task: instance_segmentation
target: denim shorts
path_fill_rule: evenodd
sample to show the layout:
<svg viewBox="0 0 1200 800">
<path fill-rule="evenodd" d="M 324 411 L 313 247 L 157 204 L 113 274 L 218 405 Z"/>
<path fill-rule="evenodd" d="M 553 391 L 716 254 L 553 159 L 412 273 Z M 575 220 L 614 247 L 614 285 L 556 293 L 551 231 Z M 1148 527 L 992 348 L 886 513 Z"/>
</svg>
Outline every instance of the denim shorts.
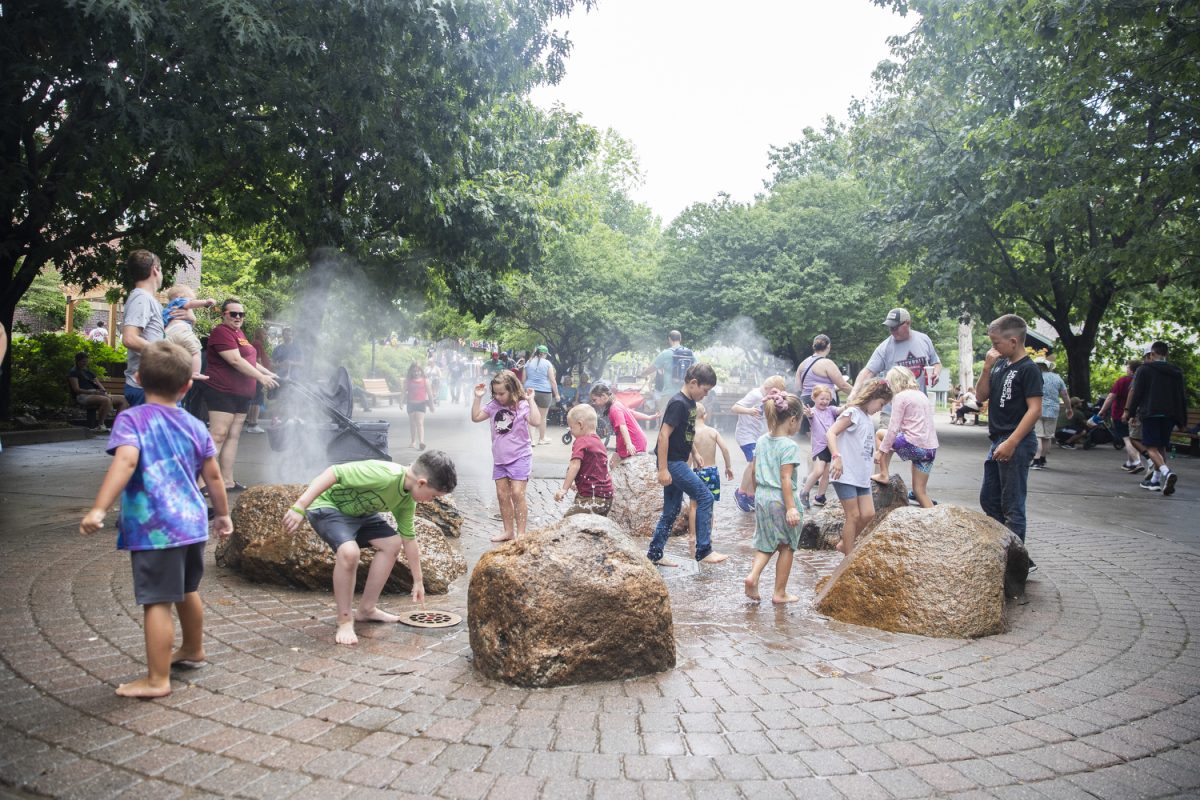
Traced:
<svg viewBox="0 0 1200 800">
<path fill-rule="evenodd" d="M 752 443 L 740 445 L 740 448 L 747 461 L 751 461 L 755 458 L 756 442 Z"/>
<path fill-rule="evenodd" d="M 870 487 L 860 487 L 836 481 L 832 481 L 830 484 L 838 498 L 843 501 L 863 496 L 870 495 L 871 491 Z"/>
</svg>

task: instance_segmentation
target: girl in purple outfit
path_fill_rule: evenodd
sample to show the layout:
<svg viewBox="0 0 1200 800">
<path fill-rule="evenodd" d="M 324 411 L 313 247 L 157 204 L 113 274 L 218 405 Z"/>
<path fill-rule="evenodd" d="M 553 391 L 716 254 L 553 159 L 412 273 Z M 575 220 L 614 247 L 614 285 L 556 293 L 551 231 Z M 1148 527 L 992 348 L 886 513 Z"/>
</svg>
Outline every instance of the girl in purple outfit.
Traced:
<svg viewBox="0 0 1200 800">
<path fill-rule="evenodd" d="M 811 432 L 811 451 L 812 465 L 800 493 L 801 504 L 806 508 L 810 507 L 810 493 L 814 485 L 820 482 L 817 496 L 811 500 L 819 506 L 825 506 L 825 496 L 829 480 L 829 467 L 831 456 L 827 442 L 827 433 L 841 411 L 837 406 L 832 405 L 833 391 L 828 385 L 818 384 L 812 388 L 813 407 L 805 407 L 804 414 L 809 417 Z"/>
<path fill-rule="evenodd" d="M 473 422 L 491 421 L 493 472 L 504 530 L 503 534 L 492 538 L 493 542 L 509 541 L 525 534 L 528 514 L 526 498 L 526 486 L 531 473 L 532 449 L 530 427 L 540 424 L 541 412 L 534 402 L 534 391 L 525 389 L 514 372 L 502 369 L 491 380 L 492 401 L 481 408 L 481 402 L 485 392 L 485 385 L 481 383 L 475 386 L 471 417 Z"/>
</svg>

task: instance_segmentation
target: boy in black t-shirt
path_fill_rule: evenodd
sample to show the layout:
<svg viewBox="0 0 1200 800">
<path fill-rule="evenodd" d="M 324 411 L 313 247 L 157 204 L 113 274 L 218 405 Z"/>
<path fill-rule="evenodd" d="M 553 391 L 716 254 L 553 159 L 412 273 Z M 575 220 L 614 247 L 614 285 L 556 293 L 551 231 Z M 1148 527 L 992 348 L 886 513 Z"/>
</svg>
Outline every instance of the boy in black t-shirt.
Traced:
<svg viewBox="0 0 1200 800">
<path fill-rule="evenodd" d="M 1021 317 L 1009 314 L 996 319 L 987 328 L 993 346 L 985 358 L 984 368 L 975 389 L 979 403 L 988 402 L 988 433 L 992 444 L 984 464 L 984 474 L 980 492 L 980 506 L 986 514 L 1004 524 L 1024 542 L 1026 531 L 1025 505 L 1028 471 L 1037 449 L 1034 427 L 1041 415 L 1043 384 L 1041 371 L 1031 360 L 1025 350 L 1026 323 Z"/>
<path fill-rule="evenodd" d="M 691 498 L 696 508 L 696 560 L 714 564 L 729 557 L 711 549 L 711 530 L 713 499 L 711 492 L 689 464 L 695 430 L 697 401 L 703 400 L 716 383 L 715 371 L 709 364 L 696 363 L 687 370 L 682 390 L 670 399 L 663 414 L 656 446 L 656 453 L 659 483 L 663 486 L 663 510 L 647 553 L 649 559 L 659 566 L 679 566 L 664 558 L 664 549 L 672 527 L 681 509 L 683 493 Z"/>
</svg>

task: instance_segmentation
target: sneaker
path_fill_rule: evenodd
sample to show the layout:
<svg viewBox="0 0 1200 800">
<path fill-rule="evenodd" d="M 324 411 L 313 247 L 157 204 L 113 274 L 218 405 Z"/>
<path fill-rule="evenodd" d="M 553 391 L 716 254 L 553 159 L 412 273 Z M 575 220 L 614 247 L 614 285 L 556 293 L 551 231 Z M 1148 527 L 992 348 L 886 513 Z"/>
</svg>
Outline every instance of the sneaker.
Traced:
<svg viewBox="0 0 1200 800">
<path fill-rule="evenodd" d="M 811 508 L 812 504 L 810 496 L 810 492 L 807 491 L 800 494 L 799 498 L 802 506 L 806 510 Z"/>
<path fill-rule="evenodd" d="M 1139 474 L 1144 471 L 1145 471 L 1145 467 L 1139 462 L 1138 464 L 1131 466 L 1128 471 L 1130 474 L 1135 475 Z"/>
<path fill-rule="evenodd" d="M 1170 472 L 1165 476 L 1165 480 L 1162 487 L 1162 493 L 1164 496 L 1168 496 L 1174 493 L 1177 480 L 1177 474 Z"/>
<path fill-rule="evenodd" d="M 741 511 L 748 513 L 754 511 L 754 505 L 753 500 L 750 496 L 738 489 L 736 489 L 734 494 L 736 503 Z"/>
<path fill-rule="evenodd" d="M 244 433 L 255 434 L 263 434 L 267 431 L 260 426 L 256 424 L 252 425 L 244 425 L 243 430 Z"/>
<path fill-rule="evenodd" d="M 1043 461 L 1040 459 L 1034 459 L 1030 466 L 1030 470 L 1042 470 L 1044 467 Z"/>
<path fill-rule="evenodd" d="M 1163 486 L 1158 482 L 1156 474 L 1148 476 L 1139 483 L 1140 487 L 1152 491 L 1161 491 Z"/>
<path fill-rule="evenodd" d="M 1126 462 L 1121 465 L 1122 470 L 1128 473 L 1132 473 L 1142 465 L 1138 464 L 1136 465 L 1128 462 Z"/>
<path fill-rule="evenodd" d="M 1059 445 L 1060 449 L 1072 450 L 1076 449 L 1075 445 L 1067 443 L 1060 443 Z"/>
<path fill-rule="evenodd" d="M 1028 573 L 1031 574 L 1037 571 L 1038 567 L 1030 558 L 1029 563 Z"/>
<path fill-rule="evenodd" d="M 101 424 L 96 427 L 91 429 L 90 428 L 91 432 L 99 434 L 104 434 L 110 432 L 109 428 L 103 424 Z"/>
<path fill-rule="evenodd" d="M 814 497 L 812 501 L 815 506 L 822 507 L 826 505 L 826 496 L 822 495 Z"/>
</svg>

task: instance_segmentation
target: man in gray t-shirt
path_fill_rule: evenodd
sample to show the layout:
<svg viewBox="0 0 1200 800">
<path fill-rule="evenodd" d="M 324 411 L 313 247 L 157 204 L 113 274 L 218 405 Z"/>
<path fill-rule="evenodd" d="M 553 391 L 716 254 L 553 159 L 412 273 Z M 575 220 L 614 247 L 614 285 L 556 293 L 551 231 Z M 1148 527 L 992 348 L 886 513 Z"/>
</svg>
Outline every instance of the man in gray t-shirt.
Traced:
<svg viewBox="0 0 1200 800">
<path fill-rule="evenodd" d="M 126 265 L 127 276 L 134 286 L 126 301 L 122 329 L 122 341 L 127 350 L 124 394 L 131 407 L 144 403 L 144 392 L 134 376 L 139 368 L 141 352 L 149 343 L 164 339 L 163 309 L 155 294 L 161 287 L 163 278 L 161 264 L 157 256 L 147 250 L 137 250 L 129 255 Z"/>
<path fill-rule="evenodd" d="M 940 370 L 940 360 L 929 337 L 925 334 L 911 329 L 911 317 L 905 308 L 895 308 L 888 313 L 884 323 L 891 331 L 891 335 L 876 348 L 865 366 L 856 378 L 855 389 L 871 378 L 885 375 L 893 366 L 902 366 L 912 370 L 921 391 L 926 392 L 929 386 L 937 383 Z"/>
</svg>

